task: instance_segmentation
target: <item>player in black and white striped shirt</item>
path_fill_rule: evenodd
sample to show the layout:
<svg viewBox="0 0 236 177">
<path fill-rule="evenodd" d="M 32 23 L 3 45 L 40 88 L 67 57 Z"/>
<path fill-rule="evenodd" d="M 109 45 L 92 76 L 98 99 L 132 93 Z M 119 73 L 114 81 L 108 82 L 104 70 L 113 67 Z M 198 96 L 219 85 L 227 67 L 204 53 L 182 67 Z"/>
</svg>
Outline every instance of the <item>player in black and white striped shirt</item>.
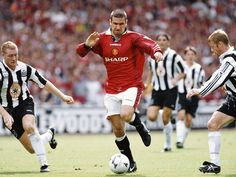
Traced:
<svg viewBox="0 0 236 177">
<path fill-rule="evenodd" d="M 177 85 L 178 81 L 184 77 L 184 70 L 183 61 L 182 57 L 178 54 L 174 50 L 170 48 L 170 35 L 164 33 L 157 36 L 157 42 L 161 48 L 163 52 L 163 60 L 158 62 L 158 63 L 149 59 L 150 71 L 148 77 L 147 85 L 152 85 L 153 87 L 151 101 L 150 105 L 147 111 L 147 116 L 149 120 L 154 121 L 158 118 L 159 110 L 163 109 L 162 117 L 164 126 L 163 131 L 165 135 L 165 142 L 163 152 L 171 151 L 172 124 L 171 124 L 170 120 L 172 112 L 175 108 L 178 90 L 177 89 Z"/>
<path fill-rule="evenodd" d="M 232 121 L 236 119 L 236 52 L 234 48 L 230 46 L 230 42 L 227 34 L 222 29 L 218 29 L 209 36 L 208 41 L 210 47 L 213 54 L 219 57 L 220 63 L 219 67 L 212 75 L 210 79 L 206 82 L 204 84 L 201 88 L 197 89 L 193 89 L 188 92 L 187 97 L 189 98 L 195 95 L 205 96 L 214 91 L 219 87 L 224 86 L 227 94 L 226 100 L 219 109 L 215 111 L 208 122 L 208 129 L 209 131 L 208 136 L 208 140 L 210 156 L 211 162 L 205 161 L 199 169 L 201 171 L 204 173 L 218 173 L 221 171 L 220 162 L 220 143 L 221 145 L 220 136 L 220 130 L 223 126 Z"/>
<path fill-rule="evenodd" d="M 51 93 L 61 98 L 64 102 L 69 103 L 73 103 L 73 98 L 64 94 L 58 89 L 49 81 L 45 79 L 42 75 L 40 75 L 36 69 L 22 62 L 18 61 L 18 48 L 15 43 L 8 41 L 1 46 L 1 51 L 4 59 L 0 63 L 0 114 L 2 115 L 3 121 L 6 126 L 22 144 L 26 150 L 30 153 L 36 153 L 40 164 L 40 172 L 48 172 L 49 170 L 45 152 L 44 145 L 49 142 L 51 148 L 55 149 L 57 144 L 54 137 L 54 128 L 50 128 L 46 133 L 40 135 L 36 126 L 35 120 L 34 107 L 34 103 L 33 98 L 29 91 L 27 87 L 28 83 L 30 80 L 36 83 L 40 88 L 44 88 Z"/>
<path fill-rule="evenodd" d="M 182 148 L 189 131 L 190 131 L 192 120 L 195 117 L 196 111 L 198 107 L 199 98 L 198 96 L 194 96 L 189 99 L 186 98 L 186 96 L 187 92 L 193 88 L 195 88 L 200 87 L 203 83 L 205 79 L 205 73 L 200 64 L 197 63 L 197 52 L 195 48 L 191 46 L 187 46 L 184 51 L 185 71 L 185 77 L 178 82 L 178 90 L 179 94 L 177 107 L 178 111 L 178 120 L 176 126 L 177 141 L 176 146 L 178 148 Z"/>
</svg>

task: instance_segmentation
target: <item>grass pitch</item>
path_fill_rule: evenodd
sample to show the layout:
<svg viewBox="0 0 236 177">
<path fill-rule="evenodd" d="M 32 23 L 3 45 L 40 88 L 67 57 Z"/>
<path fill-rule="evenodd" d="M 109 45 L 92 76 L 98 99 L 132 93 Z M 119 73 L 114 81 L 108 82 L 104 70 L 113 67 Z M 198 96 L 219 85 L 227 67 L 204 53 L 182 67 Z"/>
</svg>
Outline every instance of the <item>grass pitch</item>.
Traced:
<svg viewBox="0 0 236 177">
<path fill-rule="evenodd" d="M 56 135 L 59 144 L 56 150 L 51 150 L 49 146 L 46 147 L 48 161 L 50 164 L 51 173 L 40 173 L 36 156 L 28 153 L 26 151 L 22 146 L 13 136 L 7 137 L 0 137 L 0 177 L 36 177 L 40 176 L 49 177 L 123 177 L 206 177 L 236 177 L 236 129 L 230 130 L 223 129 L 221 138 L 222 142 L 221 149 L 221 163 L 222 171 L 219 175 L 211 174 L 203 174 L 198 171 L 198 168 L 204 160 L 209 160 L 207 136 L 208 135 L 206 130 L 192 130 L 187 138 L 184 149 L 176 149 L 175 147 L 176 133 L 173 134 L 173 145 L 172 152 L 168 153 L 163 153 L 161 152 L 163 145 L 164 137 L 162 132 L 151 132 L 152 136 L 152 143 L 150 147 L 145 147 L 142 142 L 139 136 L 136 132 L 127 132 L 133 152 L 134 159 L 137 163 L 138 169 L 136 173 L 118 175 L 114 174 L 109 170 L 108 163 L 111 156 L 118 152 L 114 142 L 114 136 L 111 134 L 87 135 Z"/>
</svg>

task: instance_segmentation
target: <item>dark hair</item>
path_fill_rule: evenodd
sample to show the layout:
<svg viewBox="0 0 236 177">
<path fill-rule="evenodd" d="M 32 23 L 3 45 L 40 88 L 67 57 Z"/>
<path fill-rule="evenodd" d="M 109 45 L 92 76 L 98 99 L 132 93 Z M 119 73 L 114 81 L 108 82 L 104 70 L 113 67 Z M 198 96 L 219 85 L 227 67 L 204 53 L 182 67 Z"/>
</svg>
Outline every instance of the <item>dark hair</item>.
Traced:
<svg viewBox="0 0 236 177">
<path fill-rule="evenodd" d="M 112 11 L 110 15 L 110 19 L 112 19 L 112 17 L 123 18 L 127 19 L 127 15 L 125 11 L 122 9 L 116 9 Z"/>
<path fill-rule="evenodd" d="M 161 33 L 156 36 L 156 40 L 160 39 L 158 38 L 162 36 L 163 37 L 165 37 L 169 42 L 171 39 L 171 38 L 169 34 L 165 33 Z"/>
</svg>

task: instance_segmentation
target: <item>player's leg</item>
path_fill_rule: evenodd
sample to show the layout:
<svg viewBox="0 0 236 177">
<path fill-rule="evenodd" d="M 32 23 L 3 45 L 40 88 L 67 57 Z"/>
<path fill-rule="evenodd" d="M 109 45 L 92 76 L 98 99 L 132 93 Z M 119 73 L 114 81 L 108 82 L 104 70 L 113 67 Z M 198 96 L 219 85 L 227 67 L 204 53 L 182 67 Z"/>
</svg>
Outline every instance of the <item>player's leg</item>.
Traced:
<svg viewBox="0 0 236 177">
<path fill-rule="evenodd" d="M 120 114 L 121 119 L 126 122 L 135 127 L 137 131 L 141 137 L 143 142 L 145 146 L 149 146 L 151 143 L 151 137 L 148 130 L 143 122 L 141 122 L 139 114 L 136 111 L 134 114 L 135 109 L 136 109 L 139 102 L 142 91 L 142 90 L 135 87 L 133 87 L 128 89 L 122 93 L 122 104 Z"/>
<path fill-rule="evenodd" d="M 176 109 L 175 108 L 177 96 L 178 91 L 176 86 L 170 90 L 165 91 L 165 97 L 163 107 L 163 112 L 162 116 L 164 128 L 163 127 L 163 132 L 165 136 L 164 150 L 162 151 L 166 152 L 171 151 L 172 143 L 172 136 L 173 128 L 170 120 L 172 115 L 172 110 Z"/>
<path fill-rule="evenodd" d="M 220 148 L 221 142 L 220 135 L 221 137 L 220 130 L 225 124 L 226 124 L 234 120 L 234 117 L 230 116 L 218 111 L 217 111 L 215 112 L 214 112 L 211 118 L 208 122 L 208 129 L 209 131 L 208 136 L 208 140 L 209 150 L 211 162 L 206 162 L 208 161 L 203 162 L 202 166 L 200 166 L 199 170 L 204 173 L 218 173 L 221 171 L 220 162 Z"/>
<path fill-rule="evenodd" d="M 211 161 L 217 165 L 221 164 L 220 163 L 220 159 L 219 156 L 221 140 L 220 142 L 220 129 L 227 123 L 233 120 L 233 117 L 227 115 L 223 113 L 217 111 L 215 112 L 214 112 L 211 118 L 208 122 L 208 131 L 209 129 L 208 140 L 209 148 Z"/>
<path fill-rule="evenodd" d="M 41 166 L 40 171 L 43 172 L 49 172 L 45 149 L 40 135 L 38 131 L 35 123 L 35 119 L 34 115 L 30 114 L 26 114 L 22 119 L 22 124 L 25 131 L 22 137 L 19 139 L 20 141 L 27 150 L 30 151 L 33 149 L 36 154 L 38 158 L 39 163 Z M 27 141 L 27 137 L 28 135 L 28 139 Z M 31 147 L 30 145 L 31 143 Z"/>
<path fill-rule="evenodd" d="M 185 125 L 183 128 L 183 143 L 184 143 L 191 129 L 192 121 L 192 119 L 196 116 L 196 112 L 198 107 L 199 98 L 197 96 L 193 96 L 190 100 L 188 99 L 186 99 L 186 95 L 185 94 L 186 103 L 185 108 L 186 112 Z"/>
<path fill-rule="evenodd" d="M 115 133 L 116 138 L 115 142 L 117 146 L 121 153 L 127 156 L 130 162 L 130 165 L 129 172 L 133 172 L 137 170 L 137 167 L 132 155 L 131 148 L 130 150 L 130 145 L 128 137 L 126 136 L 125 129 L 125 122 L 121 120 L 120 116 L 118 115 L 112 115 L 114 116 L 109 116 L 108 118 L 112 124 L 113 130 L 114 135 Z"/>
<path fill-rule="evenodd" d="M 191 130 L 192 121 L 195 116 L 195 113 L 193 117 L 193 114 L 187 113 L 186 116 L 185 124 L 184 129 L 184 143 L 188 135 Z"/>
<path fill-rule="evenodd" d="M 186 108 L 188 104 L 186 97 L 186 94 L 182 93 L 179 93 L 178 96 L 178 103 L 177 107 L 178 113 L 177 115 L 178 119 L 176 125 L 176 132 L 177 138 L 176 147 L 179 148 L 183 148 L 184 139 L 185 135 L 185 123 L 187 114 L 186 111 L 187 110 Z"/>
<path fill-rule="evenodd" d="M 56 148 L 58 143 L 57 142 L 55 138 L 55 128 L 51 127 L 43 134 L 41 134 L 41 138 L 44 145 L 45 144 L 49 143 L 50 147 L 53 149 L 55 149 Z"/>
<path fill-rule="evenodd" d="M 130 146 L 129 140 L 125 133 L 125 123 L 123 120 L 122 121 L 120 116 L 121 108 L 121 102 L 123 96 L 121 92 L 120 94 L 106 94 L 104 98 L 104 104 L 106 108 L 107 112 L 107 114 L 106 116 L 109 121 L 111 121 L 113 129 L 114 135 L 115 133 L 116 138 L 115 142 L 117 146 L 121 153 L 127 156 L 130 162 L 130 165 L 129 172 L 133 172 L 137 170 L 136 164 L 133 158 Z"/>
<path fill-rule="evenodd" d="M 149 106 L 147 110 L 147 118 L 151 121 L 153 122 L 157 120 L 159 114 L 160 108 L 159 106 Z"/>
<path fill-rule="evenodd" d="M 173 128 L 171 123 L 170 120 L 172 112 L 172 109 L 167 107 L 164 107 L 163 110 L 162 119 L 163 117 L 163 132 L 165 136 L 165 140 L 164 147 L 163 151 L 166 152 L 171 151 L 172 143 L 172 136 Z"/>
<path fill-rule="evenodd" d="M 152 122 L 157 120 L 159 113 L 160 110 L 163 105 L 163 94 L 158 92 L 154 90 L 153 89 L 151 99 L 151 103 L 148 108 L 147 111 L 147 117 L 151 122 L 152 120 Z"/>
<path fill-rule="evenodd" d="M 186 111 L 183 109 L 182 109 L 178 111 L 178 119 L 176 125 L 176 130 L 177 140 L 176 147 L 179 148 L 183 148 L 184 139 L 185 135 L 185 127 Z"/>
</svg>

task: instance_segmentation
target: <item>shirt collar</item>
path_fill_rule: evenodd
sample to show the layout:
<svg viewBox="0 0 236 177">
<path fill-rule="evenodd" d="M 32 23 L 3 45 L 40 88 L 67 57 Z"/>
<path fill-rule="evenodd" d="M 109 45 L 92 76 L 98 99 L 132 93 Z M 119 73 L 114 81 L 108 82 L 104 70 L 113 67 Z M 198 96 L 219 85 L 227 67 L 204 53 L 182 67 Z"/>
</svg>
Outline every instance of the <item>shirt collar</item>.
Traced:
<svg viewBox="0 0 236 177">
<path fill-rule="evenodd" d="M 164 51 L 164 55 L 163 58 L 169 53 L 170 49 L 170 47 L 169 47 Z"/>
<path fill-rule="evenodd" d="M 222 61 L 226 55 L 230 53 L 230 52 L 234 50 L 234 47 L 232 45 L 227 51 L 223 53 L 219 56 L 220 62 L 222 62 Z"/>
</svg>

